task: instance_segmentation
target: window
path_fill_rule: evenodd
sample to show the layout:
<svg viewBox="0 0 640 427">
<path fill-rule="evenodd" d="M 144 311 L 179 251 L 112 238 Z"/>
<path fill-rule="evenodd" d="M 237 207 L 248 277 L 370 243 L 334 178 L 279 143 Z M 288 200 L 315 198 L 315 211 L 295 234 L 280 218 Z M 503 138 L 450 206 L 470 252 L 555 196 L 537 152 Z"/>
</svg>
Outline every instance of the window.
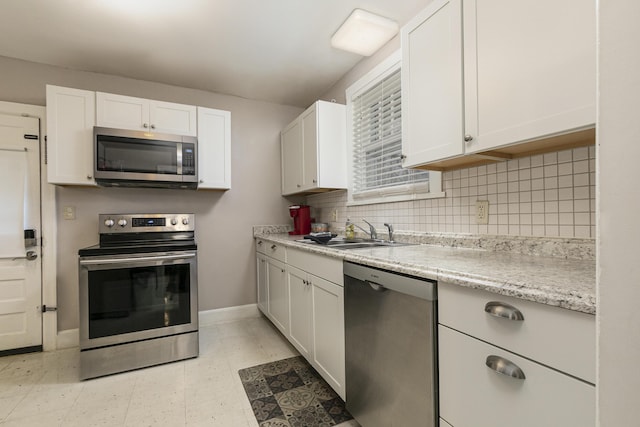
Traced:
<svg viewBox="0 0 640 427">
<path fill-rule="evenodd" d="M 349 135 L 352 155 L 350 195 L 350 201 L 354 203 L 375 203 L 383 201 L 409 200 L 424 197 L 429 194 L 430 172 L 403 168 L 401 164 L 402 135 L 401 84 L 399 53 L 386 60 L 347 90 L 347 100 Z M 439 173 L 430 173 L 437 176 L 439 182 Z"/>
</svg>

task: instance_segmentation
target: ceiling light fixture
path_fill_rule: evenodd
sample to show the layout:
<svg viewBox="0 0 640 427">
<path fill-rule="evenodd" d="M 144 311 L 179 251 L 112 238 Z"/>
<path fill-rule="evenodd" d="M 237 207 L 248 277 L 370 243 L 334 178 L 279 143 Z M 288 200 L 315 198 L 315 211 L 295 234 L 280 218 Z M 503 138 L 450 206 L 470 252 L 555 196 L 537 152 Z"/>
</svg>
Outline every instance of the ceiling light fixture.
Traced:
<svg viewBox="0 0 640 427">
<path fill-rule="evenodd" d="M 336 48 L 359 54 L 363 56 L 370 56 L 398 33 L 398 23 L 388 18 L 383 17 L 361 9 L 355 9 L 338 30 L 334 34 L 331 39 L 331 45 Z"/>
</svg>

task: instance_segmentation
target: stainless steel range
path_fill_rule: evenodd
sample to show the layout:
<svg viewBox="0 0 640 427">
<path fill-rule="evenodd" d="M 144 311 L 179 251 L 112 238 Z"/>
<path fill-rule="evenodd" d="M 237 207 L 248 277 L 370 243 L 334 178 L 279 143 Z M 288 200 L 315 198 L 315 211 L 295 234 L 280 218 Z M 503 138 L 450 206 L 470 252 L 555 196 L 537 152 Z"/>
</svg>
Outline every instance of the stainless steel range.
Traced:
<svg viewBox="0 0 640 427">
<path fill-rule="evenodd" d="M 193 214 L 100 214 L 99 219 L 100 244 L 79 250 L 80 364 L 80 378 L 87 379 L 198 356 L 197 251 Z"/>
</svg>

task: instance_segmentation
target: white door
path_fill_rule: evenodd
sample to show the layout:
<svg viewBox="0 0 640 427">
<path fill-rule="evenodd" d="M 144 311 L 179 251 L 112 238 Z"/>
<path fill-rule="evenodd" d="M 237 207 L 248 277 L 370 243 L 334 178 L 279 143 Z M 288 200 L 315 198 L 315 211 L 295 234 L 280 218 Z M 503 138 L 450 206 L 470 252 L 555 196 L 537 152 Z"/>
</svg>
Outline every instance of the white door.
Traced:
<svg viewBox="0 0 640 427">
<path fill-rule="evenodd" d="M 38 346 L 42 346 L 41 285 L 41 272 L 40 247 L 37 243 L 25 248 L 25 229 L 34 229 L 39 243 L 41 230 L 40 211 L 39 144 L 39 119 L 4 115 L 0 114 L 0 351 Z"/>
</svg>

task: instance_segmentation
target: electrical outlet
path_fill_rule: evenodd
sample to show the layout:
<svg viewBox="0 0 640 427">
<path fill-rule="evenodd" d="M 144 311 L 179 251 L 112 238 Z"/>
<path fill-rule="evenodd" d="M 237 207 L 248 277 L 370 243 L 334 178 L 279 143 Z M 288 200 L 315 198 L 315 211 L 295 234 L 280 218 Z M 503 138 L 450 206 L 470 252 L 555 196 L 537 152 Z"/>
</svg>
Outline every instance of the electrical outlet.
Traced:
<svg viewBox="0 0 640 427">
<path fill-rule="evenodd" d="M 332 221 L 337 221 L 338 213 L 337 209 L 333 209 L 331 213 Z"/>
<path fill-rule="evenodd" d="M 488 200 L 477 200 L 476 203 L 476 224 L 488 224 L 489 204 Z"/>
<path fill-rule="evenodd" d="M 64 206 L 63 209 L 63 216 L 65 220 L 75 220 L 76 216 L 75 207 L 73 206 Z"/>
</svg>

